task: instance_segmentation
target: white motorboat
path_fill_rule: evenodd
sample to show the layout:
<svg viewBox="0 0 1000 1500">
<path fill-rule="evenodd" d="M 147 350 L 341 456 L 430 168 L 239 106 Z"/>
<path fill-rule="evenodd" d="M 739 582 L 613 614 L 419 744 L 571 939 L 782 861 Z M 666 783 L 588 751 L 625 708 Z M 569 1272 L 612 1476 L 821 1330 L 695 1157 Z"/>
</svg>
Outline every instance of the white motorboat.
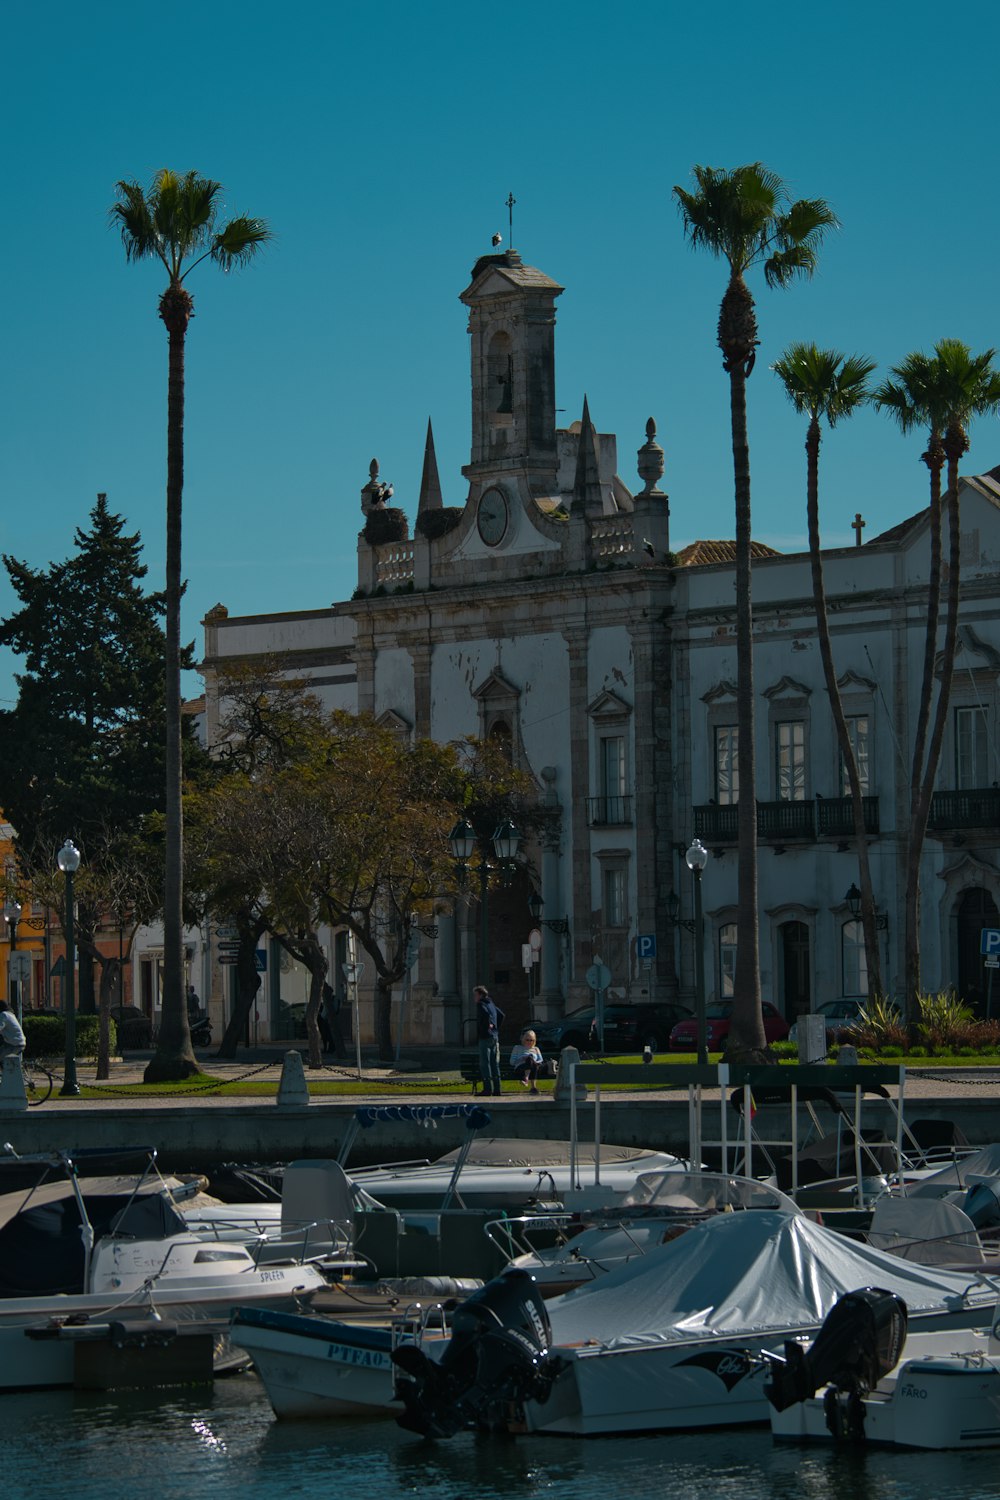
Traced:
<svg viewBox="0 0 1000 1500">
<path fill-rule="evenodd" d="M 80 1178 L 70 1155 L 59 1153 L 33 1160 L 60 1173 L 60 1178 L 0 1196 L 0 1392 L 73 1385 L 77 1354 L 95 1325 L 124 1327 L 171 1322 L 180 1326 L 196 1323 L 213 1338 L 221 1361 L 228 1362 L 228 1327 L 231 1310 L 236 1304 L 295 1309 L 327 1284 L 315 1266 L 298 1263 L 259 1266 L 243 1244 L 210 1243 L 188 1232 L 160 1178 L 143 1174 Z M 150 1164 L 156 1153 L 141 1153 Z"/>
<path fill-rule="evenodd" d="M 360 1417 L 384 1418 L 398 1415 L 392 1350 L 404 1341 L 414 1343 L 433 1358 L 447 1346 L 449 1336 L 442 1303 L 414 1304 L 406 1312 L 383 1323 L 364 1324 L 315 1315 L 299 1315 L 252 1308 L 238 1308 L 232 1317 L 231 1344 L 247 1353 L 263 1383 L 276 1416 L 281 1419 Z"/>
<path fill-rule="evenodd" d="M 562 1141 L 487 1138 L 474 1140 L 428 1163 L 389 1165 L 354 1170 L 350 1174 L 354 1182 L 388 1208 L 432 1210 L 453 1203 L 457 1206 L 519 1212 L 541 1203 L 575 1209 L 603 1207 L 622 1200 L 633 1191 L 640 1176 L 651 1172 L 684 1171 L 690 1165 L 673 1155 L 648 1148 Z"/>
<path fill-rule="evenodd" d="M 720 1426 L 767 1421 L 767 1404 L 759 1355 L 784 1340 L 814 1336 L 840 1297 L 862 1286 L 881 1285 L 905 1300 L 916 1329 L 978 1327 L 989 1321 L 997 1293 L 977 1276 L 909 1263 L 833 1233 L 803 1215 L 767 1211 L 717 1215 L 594 1282 L 545 1303 L 528 1273 L 509 1270 L 456 1310 L 453 1340 L 437 1367 L 401 1349 L 396 1356 L 409 1380 L 400 1385 L 407 1407 L 402 1425 L 441 1436 L 465 1427 L 511 1427 L 528 1432 L 589 1435 Z M 502 1356 L 500 1373 L 491 1364 L 493 1344 Z M 471 1359 L 468 1344 L 480 1345 Z"/>
<path fill-rule="evenodd" d="M 765 1209 L 799 1213 L 796 1203 L 775 1187 L 733 1174 L 672 1171 L 642 1174 L 620 1206 L 573 1216 L 559 1221 L 531 1216 L 520 1219 L 507 1217 L 487 1226 L 487 1233 L 509 1254 L 511 1267 L 529 1272 L 544 1297 L 554 1297 L 603 1276 L 716 1214 Z M 534 1248 L 530 1238 L 537 1229 L 550 1234 L 553 1222 L 560 1222 L 559 1240 L 554 1246 Z"/>
<path fill-rule="evenodd" d="M 770 1377 L 765 1387 L 771 1404 L 770 1417 L 773 1436 L 783 1441 L 881 1445 L 917 1449 L 942 1450 L 1000 1446 L 1000 1347 L 993 1329 L 907 1333 L 906 1305 L 878 1288 L 868 1288 L 843 1299 L 828 1317 L 817 1339 L 807 1348 L 786 1345 L 784 1356 L 769 1356 Z"/>
</svg>

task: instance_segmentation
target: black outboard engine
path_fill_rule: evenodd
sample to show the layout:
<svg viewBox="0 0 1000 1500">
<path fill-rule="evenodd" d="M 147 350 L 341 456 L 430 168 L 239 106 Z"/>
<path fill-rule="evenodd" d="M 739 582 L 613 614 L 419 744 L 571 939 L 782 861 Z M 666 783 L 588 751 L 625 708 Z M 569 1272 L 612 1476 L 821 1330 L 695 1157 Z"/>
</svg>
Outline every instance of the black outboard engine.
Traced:
<svg viewBox="0 0 1000 1500">
<path fill-rule="evenodd" d="M 391 1353 L 397 1369 L 397 1393 L 406 1408 L 396 1420 L 401 1427 L 428 1437 L 443 1438 L 467 1429 L 494 1432 L 506 1430 L 509 1407 L 528 1399 L 545 1400 L 561 1362 L 548 1357 L 552 1334 L 546 1309 L 531 1274 L 512 1268 L 458 1305 L 452 1319 L 452 1336 L 440 1360 L 429 1359 L 416 1345 L 402 1344 Z"/>
<path fill-rule="evenodd" d="M 907 1308 L 897 1295 L 877 1288 L 865 1288 L 843 1296 L 829 1313 L 817 1337 L 807 1350 L 796 1341 L 785 1342 L 784 1361 L 769 1355 L 770 1379 L 765 1385 L 766 1397 L 779 1413 L 795 1403 L 812 1398 L 821 1386 L 830 1386 L 826 1407 L 827 1423 L 835 1436 L 857 1439 L 863 1436 L 863 1414 L 860 1402 L 900 1361 L 907 1330 Z"/>
</svg>

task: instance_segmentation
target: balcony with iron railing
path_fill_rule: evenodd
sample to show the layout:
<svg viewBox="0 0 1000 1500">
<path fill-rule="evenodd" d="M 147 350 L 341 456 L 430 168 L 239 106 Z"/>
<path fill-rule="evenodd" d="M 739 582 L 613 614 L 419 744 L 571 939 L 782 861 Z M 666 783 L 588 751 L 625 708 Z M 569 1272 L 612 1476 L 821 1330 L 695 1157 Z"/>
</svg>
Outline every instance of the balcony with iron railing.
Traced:
<svg viewBox="0 0 1000 1500">
<path fill-rule="evenodd" d="M 944 835 L 979 831 L 988 835 L 992 842 L 1000 831 L 1000 788 L 990 787 L 935 792 L 932 796 L 927 829 L 933 834 Z"/>
<path fill-rule="evenodd" d="M 854 830 L 851 798 L 822 799 L 818 798 L 799 801 L 785 800 L 757 803 L 757 834 L 760 841 L 767 844 L 810 843 L 826 838 L 853 838 Z M 724 845 L 738 842 L 738 804 L 711 804 L 694 807 L 694 834 L 707 844 Z M 880 831 L 878 797 L 871 796 L 863 798 L 866 833 L 876 836 Z"/>
<path fill-rule="evenodd" d="M 614 796 L 596 796 L 588 799 L 588 822 L 590 827 L 630 826 L 632 822 L 632 797 L 628 794 Z"/>
</svg>

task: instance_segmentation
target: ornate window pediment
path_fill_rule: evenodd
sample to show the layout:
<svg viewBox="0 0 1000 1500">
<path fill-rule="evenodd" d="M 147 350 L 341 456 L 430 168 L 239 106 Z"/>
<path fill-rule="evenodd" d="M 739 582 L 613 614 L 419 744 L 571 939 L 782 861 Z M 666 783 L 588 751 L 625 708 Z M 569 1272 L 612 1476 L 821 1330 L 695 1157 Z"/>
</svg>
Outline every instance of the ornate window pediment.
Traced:
<svg viewBox="0 0 1000 1500">
<path fill-rule="evenodd" d="M 717 684 L 702 696 L 702 701 L 711 706 L 731 703 L 735 705 L 737 694 L 736 685 L 727 679 Z"/>
<path fill-rule="evenodd" d="M 812 689 L 800 682 L 786 675 L 773 685 L 763 690 L 763 696 L 773 703 L 777 699 L 786 699 L 807 700 L 811 695 Z"/>
<path fill-rule="evenodd" d="M 411 735 L 413 726 L 408 720 L 394 710 L 389 709 L 380 714 L 375 721 L 379 727 L 387 729 L 396 734 L 399 738 L 408 740 Z"/>
<path fill-rule="evenodd" d="M 619 723 L 629 718 L 632 713 L 632 707 L 611 690 L 604 690 L 588 705 L 587 713 L 590 718 L 602 724 Z"/>
</svg>

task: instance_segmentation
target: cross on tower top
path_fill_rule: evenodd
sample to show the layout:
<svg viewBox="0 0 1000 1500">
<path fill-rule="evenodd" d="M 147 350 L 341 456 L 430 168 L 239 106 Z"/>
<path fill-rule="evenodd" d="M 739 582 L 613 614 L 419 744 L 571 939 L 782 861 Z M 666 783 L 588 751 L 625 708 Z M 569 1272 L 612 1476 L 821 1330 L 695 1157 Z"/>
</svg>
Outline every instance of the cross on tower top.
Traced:
<svg viewBox="0 0 1000 1500">
<path fill-rule="evenodd" d="M 862 538 L 861 533 L 866 524 L 859 511 L 855 516 L 852 526 L 856 535 L 856 546 L 860 547 L 862 544 Z"/>
</svg>

